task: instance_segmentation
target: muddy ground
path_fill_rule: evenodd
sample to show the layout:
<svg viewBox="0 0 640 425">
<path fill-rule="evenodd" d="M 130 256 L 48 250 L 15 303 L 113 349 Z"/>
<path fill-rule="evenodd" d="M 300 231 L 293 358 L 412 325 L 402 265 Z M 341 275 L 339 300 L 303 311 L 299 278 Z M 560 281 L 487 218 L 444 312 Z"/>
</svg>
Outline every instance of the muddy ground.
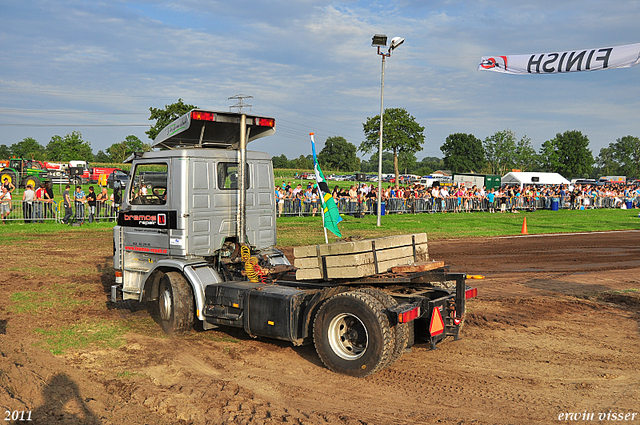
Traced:
<svg viewBox="0 0 640 425">
<path fill-rule="evenodd" d="M 445 341 L 432 352 L 427 345 L 417 345 L 391 367 L 362 380 L 338 375 L 324 369 L 312 346 L 296 347 L 280 341 L 252 339 L 233 329 L 195 332 L 180 338 L 165 338 L 145 308 L 132 311 L 113 308 L 108 302 L 108 288 L 113 282 L 111 260 L 112 243 L 108 233 L 67 233 L 33 236 L 26 251 L 22 240 L 5 247 L 0 278 L 0 406 L 3 423 L 13 423 L 10 415 L 40 424 L 252 424 L 273 423 L 318 424 L 547 424 L 579 414 L 581 423 L 640 422 L 640 232 L 630 232 L 439 241 L 429 243 L 430 257 L 450 263 L 452 270 L 484 275 L 487 279 L 472 281 L 479 289 L 479 297 L 468 303 L 468 316 L 460 341 Z M 111 345 L 64 343 L 64 333 L 87 335 L 105 326 L 121 330 Z"/>
</svg>

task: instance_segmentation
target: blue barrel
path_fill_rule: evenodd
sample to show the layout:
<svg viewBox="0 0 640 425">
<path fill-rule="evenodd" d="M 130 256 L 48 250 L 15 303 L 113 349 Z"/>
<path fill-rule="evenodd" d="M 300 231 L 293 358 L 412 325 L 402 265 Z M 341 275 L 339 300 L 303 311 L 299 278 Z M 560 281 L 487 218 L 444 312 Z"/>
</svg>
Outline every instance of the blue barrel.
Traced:
<svg viewBox="0 0 640 425">
<path fill-rule="evenodd" d="M 626 207 L 627 209 L 631 209 L 633 208 L 633 204 L 632 201 L 626 201 L 625 204 L 626 202 Z"/>
<path fill-rule="evenodd" d="M 551 211 L 559 211 L 559 199 L 555 198 L 553 198 L 551 204 Z"/>
<path fill-rule="evenodd" d="M 387 203 L 383 202 L 381 204 L 381 216 L 387 215 L 386 214 L 386 204 Z"/>
</svg>

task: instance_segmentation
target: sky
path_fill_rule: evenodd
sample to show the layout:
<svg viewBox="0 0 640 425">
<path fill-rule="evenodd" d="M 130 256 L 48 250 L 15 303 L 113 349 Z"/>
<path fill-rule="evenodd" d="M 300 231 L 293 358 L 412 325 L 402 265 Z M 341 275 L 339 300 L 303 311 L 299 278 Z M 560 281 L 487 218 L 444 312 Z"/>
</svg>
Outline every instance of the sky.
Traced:
<svg viewBox="0 0 640 425">
<path fill-rule="evenodd" d="M 148 143 L 149 107 L 161 108 L 180 99 L 202 108 L 226 111 L 238 101 L 229 97 L 247 95 L 245 111 L 276 118 L 276 135 L 253 142 L 249 148 L 292 158 L 312 153 L 308 133 L 314 132 L 318 151 L 328 137 L 341 136 L 357 146 L 364 140 L 363 123 L 380 112 L 381 60 L 370 40 L 375 33 L 407 39 L 385 62 L 384 108 L 405 108 L 425 130 L 425 142 L 417 157 L 442 156 L 440 148 L 449 134 L 469 132 L 481 140 L 508 128 L 519 138 L 527 135 L 536 149 L 559 133 L 577 129 L 588 137 L 594 157 L 616 139 L 629 135 L 640 137 L 640 67 L 550 75 L 510 75 L 476 70 L 482 56 L 527 54 L 615 46 L 640 42 L 640 1 L 540 0 L 533 2 L 498 0 L 455 1 L 411 1 L 240 0 L 232 1 L 200 0 L 160 1 L 0 0 L 0 144 L 10 145 L 31 136 L 45 147 L 53 136 L 79 131 L 96 153 L 133 135 Z"/>
</svg>

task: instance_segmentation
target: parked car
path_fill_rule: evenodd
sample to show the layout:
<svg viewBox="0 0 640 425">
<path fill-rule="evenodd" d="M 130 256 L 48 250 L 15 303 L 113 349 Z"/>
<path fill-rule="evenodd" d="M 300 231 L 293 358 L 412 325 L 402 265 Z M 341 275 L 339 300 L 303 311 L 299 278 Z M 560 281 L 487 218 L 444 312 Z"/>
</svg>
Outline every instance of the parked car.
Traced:
<svg viewBox="0 0 640 425">
<path fill-rule="evenodd" d="M 107 185 L 108 187 L 113 189 L 114 187 L 114 181 L 116 181 L 120 182 L 120 187 L 125 187 L 129 180 L 129 174 L 123 171 L 118 169 L 110 173 L 107 179 Z"/>
</svg>

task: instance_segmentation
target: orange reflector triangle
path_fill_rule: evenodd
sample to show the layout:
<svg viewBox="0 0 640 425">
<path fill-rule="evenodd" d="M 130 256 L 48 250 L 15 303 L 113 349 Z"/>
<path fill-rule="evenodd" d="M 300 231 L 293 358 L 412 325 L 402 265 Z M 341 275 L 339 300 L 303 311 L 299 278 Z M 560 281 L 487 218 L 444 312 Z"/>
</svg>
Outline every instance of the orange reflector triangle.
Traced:
<svg viewBox="0 0 640 425">
<path fill-rule="evenodd" d="M 439 335 L 439 334 L 443 333 L 444 329 L 444 323 L 440 312 L 438 307 L 434 307 L 430 323 L 429 331 L 431 336 Z"/>
</svg>

